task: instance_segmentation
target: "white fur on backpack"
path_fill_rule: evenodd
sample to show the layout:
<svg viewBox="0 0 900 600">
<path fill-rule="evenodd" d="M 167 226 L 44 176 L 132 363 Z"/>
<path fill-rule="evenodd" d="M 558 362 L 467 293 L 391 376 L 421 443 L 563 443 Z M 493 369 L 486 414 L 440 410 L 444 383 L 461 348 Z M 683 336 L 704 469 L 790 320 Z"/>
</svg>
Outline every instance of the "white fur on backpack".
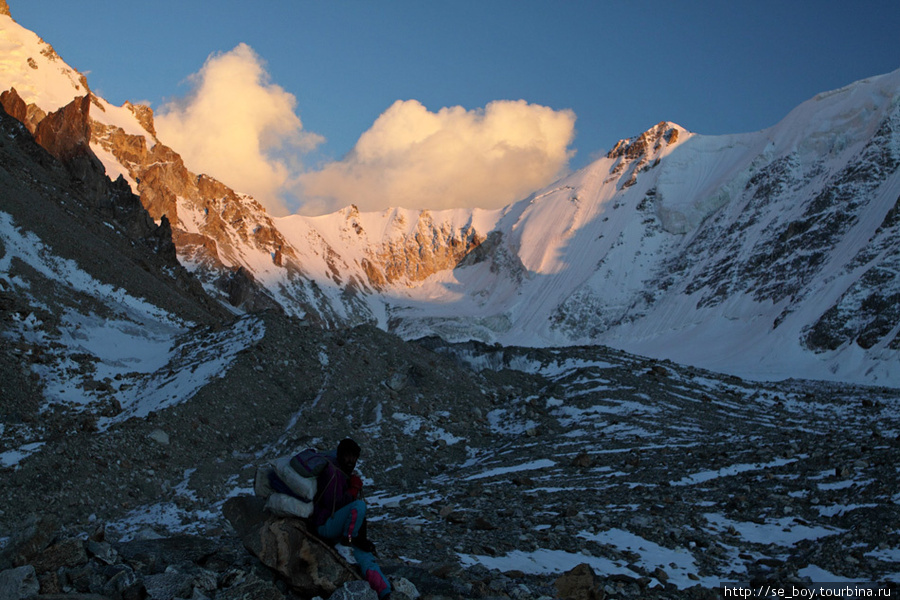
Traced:
<svg viewBox="0 0 900 600">
<path fill-rule="evenodd" d="M 295 494 L 301 498 L 308 500 L 312 500 L 315 496 L 317 489 L 317 483 L 316 478 L 306 477 L 299 475 L 290 465 L 290 457 L 277 459 L 274 464 L 274 468 L 278 476 L 288 487 Z"/>
<path fill-rule="evenodd" d="M 286 494 L 274 493 L 269 496 L 265 506 L 265 509 L 275 515 L 283 517 L 290 516 L 305 518 L 309 517 L 313 511 L 313 504 L 310 502 L 304 502 Z"/>
</svg>

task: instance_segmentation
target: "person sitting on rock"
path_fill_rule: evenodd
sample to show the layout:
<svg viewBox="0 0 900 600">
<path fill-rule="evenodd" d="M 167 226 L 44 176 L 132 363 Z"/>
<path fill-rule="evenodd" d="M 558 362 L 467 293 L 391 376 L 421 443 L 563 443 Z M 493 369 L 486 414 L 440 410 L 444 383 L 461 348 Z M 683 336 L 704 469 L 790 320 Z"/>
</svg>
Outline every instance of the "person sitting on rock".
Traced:
<svg viewBox="0 0 900 600">
<path fill-rule="evenodd" d="M 352 548 L 352 554 L 365 578 L 381 599 L 387 598 L 391 591 L 391 586 L 374 559 L 374 545 L 367 539 L 365 523 L 366 503 L 361 499 L 362 481 L 354 470 L 362 450 L 354 440 L 348 438 L 341 441 L 338 445 L 335 462 L 330 461 L 318 476 L 318 489 L 311 518 L 315 530 L 320 537 L 330 543 L 345 545 Z"/>
</svg>

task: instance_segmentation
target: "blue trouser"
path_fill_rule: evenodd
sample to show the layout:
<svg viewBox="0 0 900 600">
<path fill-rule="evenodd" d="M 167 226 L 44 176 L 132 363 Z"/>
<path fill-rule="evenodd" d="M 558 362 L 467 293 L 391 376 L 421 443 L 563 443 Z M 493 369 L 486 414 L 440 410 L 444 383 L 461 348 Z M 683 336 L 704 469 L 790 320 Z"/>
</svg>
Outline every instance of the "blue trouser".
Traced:
<svg viewBox="0 0 900 600">
<path fill-rule="evenodd" d="M 318 527 L 318 532 L 321 538 L 333 541 L 341 539 L 345 540 L 349 537 L 355 537 L 357 536 L 365 518 L 366 506 L 364 502 L 360 500 L 356 500 L 338 510 L 331 515 L 326 522 Z"/>
<path fill-rule="evenodd" d="M 327 540 L 344 540 L 357 536 L 365 518 L 366 506 L 363 501 L 357 500 L 336 511 L 326 522 L 318 527 L 319 536 Z M 363 575 L 370 585 L 378 594 L 381 599 L 392 591 L 390 584 L 379 568 L 372 553 L 353 547 L 353 553 Z"/>
</svg>

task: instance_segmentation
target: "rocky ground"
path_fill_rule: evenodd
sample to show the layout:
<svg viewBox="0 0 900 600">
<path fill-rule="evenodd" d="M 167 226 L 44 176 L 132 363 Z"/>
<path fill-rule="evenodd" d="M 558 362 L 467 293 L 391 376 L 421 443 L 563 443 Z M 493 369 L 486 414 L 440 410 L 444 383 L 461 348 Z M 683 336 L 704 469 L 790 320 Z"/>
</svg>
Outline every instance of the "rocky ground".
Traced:
<svg viewBox="0 0 900 600">
<path fill-rule="evenodd" d="M 896 396 L 894 392 L 802 383 L 763 386 L 611 353 L 599 357 L 594 349 L 563 352 L 531 351 L 523 356 L 506 351 L 505 362 L 552 376 L 535 375 L 542 383 L 532 395 L 518 394 L 486 415 L 499 442 L 476 452 L 468 464 L 431 479 L 416 496 L 385 500 L 385 525 L 406 519 L 416 523 L 412 542 L 420 554 L 463 556 L 463 562 L 503 567 L 517 564 L 535 567 L 555 559 L 576 562 L 588 556 L 598 569 L 628 574 L 652 584 L 716 586 L 718 582 L 766 578 L 780 580 L 859 578 L 872 581 L 898 578 L 897 461 L 899 446 Z M 390 545 L 395 554 L 409 556 L 409 549 Z M 520 378 L 502 370 L 493 376 Z"/>
<path fill-rule="evenodd" d="M 229 372 L 184 404 L 98 432 L 88 417 L 49 413 L 27 425 L 4 428 L 4 442 L 17 446 L 39 437 L 46 442 L 42 449 L 1 474 L 2 532 L 12 537 L 32 515 L 53 519 L 55 539 L 85 536 L 101 527 L 110 545 L 160 536 L 189 535 L 230 553 L 228 560 L 248 572 L 264 572 L 240 546 L 220 510 L 227 497 L 251 493 L 256 466 L 311 445 L 326 448 L 350 434 L 365 448 L 360 467 L 366 483 L 373 537 L 386 573 L 412 581 L 425 596 L 522 598 L 560 595 L 554 581 L 583 562 L 597 575 L 596 586 L 610 597 L 707 597 L 723 581 L 812 581 L 837 580 L 896 581 L 900 572 L 900 495 L 897 488 L 900 447 L 900 408 L 897 391 L 805 382 L 752 383 L 602 349 L 520 350 L 473 345 L 447 346 L 433 339 L 409 344 L 370 327 L 326 332 L 274 315 L 262 315 L 266 336 L 241 354 Z M 226 597 L 221 581 L 204 595 Z"/>
</svg>

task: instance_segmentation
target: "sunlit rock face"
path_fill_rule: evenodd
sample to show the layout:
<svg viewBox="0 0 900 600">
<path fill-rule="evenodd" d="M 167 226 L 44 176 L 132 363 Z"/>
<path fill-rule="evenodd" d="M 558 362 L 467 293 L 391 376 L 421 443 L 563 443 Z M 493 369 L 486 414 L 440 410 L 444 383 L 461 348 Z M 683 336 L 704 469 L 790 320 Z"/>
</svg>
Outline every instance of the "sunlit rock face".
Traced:
<svg viewBox="0 0 900 600">
<path fill-rule="evenodd" d="M 611 178 L 621 173 L 630 167 L 628 178 L 620 184 L 623 189 L 636 184 L 638 173 L 658 164 L 660 153 L 670 145 L 675 146 L 678 142 L 680 132 L 685 131 L 677 125 L 667 122 L 660 122 L 656 126 L 636 137 L 620 140 L 608 153 L 606 158 L 619 161 L 611 172 Z"/>
<path fill-rule="evenodd" d="M 9 115 L 26 125 L 30 132 L 34 133 L 34 125 L 29 126 L 27 114 L 27 106 L 23 99 L 18 94 L 14 87 L 0 93 L 0 104 Z"/>
<path fill-rule="evenodd" d="M 91 100 L 90 96 L 85 96 L 48 115 L 37 124 L 34 134 L 36 141 L 53 155 L 64 162 L 89 152 L 91 133 L 89 114 Z"/>
<path fill-rule="evenodd" d="M 471 226 L 457 228 L 449 223 L 436 221 L 429 211 L 422 211 L 418 216 L 414 230 L 408 234 L 381 242 L 370 249 L 370 256 L 365 259 L 364 268 L 369 283 L 373 288 L 381 289 L 388 284 L 398 283 L 411 286 L 440 271 L 451 270 L 485 241 L 486 235 Z M 361 225 L 353 219 L 359 215 L 354 206 L 346 218 L 358 235 L 363 233 Z M 401 223 L 405 224 L 405 217 L 400 216 Z"/>
</svg>

